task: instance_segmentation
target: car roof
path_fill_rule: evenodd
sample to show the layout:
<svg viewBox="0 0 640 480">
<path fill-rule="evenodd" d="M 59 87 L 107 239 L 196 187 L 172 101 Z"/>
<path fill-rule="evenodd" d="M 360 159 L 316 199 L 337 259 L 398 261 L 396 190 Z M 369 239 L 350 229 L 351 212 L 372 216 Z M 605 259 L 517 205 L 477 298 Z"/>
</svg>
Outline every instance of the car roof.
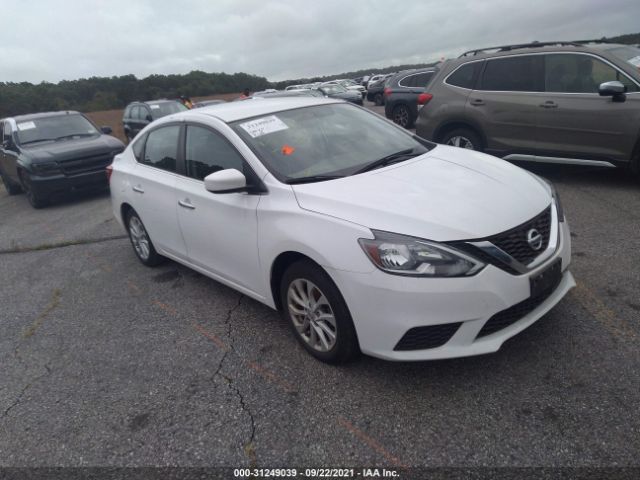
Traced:
<svg viewBox="0 0 640 480">
<path fill-rule="evenodd" d="M 205 115 L 217 118 L 227 123 L 248 118 L 267 115 L 283 111 L 299 108 L 327 104 L 344 103 L 340 100 L 332 100 L 323 98 L 308 96 L 295 96 L 293 97 L 281 97 L 273 98 L 251 99 L 234 102 L 230 102 L 209 107 L 207 106 L 173 115 L 171 117 L 176 119 L 182 116 L 190 116 L 190 114 Z"/>
<path fill-rule="evenodd" d="M 600 53 L 607 50 L 604 46 L 600 47 L 593 45 L 579 43 L 563 42 L 547 42 L 536 44 L 535 43 L 519 46 L 520 45 L 497 47 L 492 47 L 473 50 L 463 53 L 457 60 L 470 60 L 492 58 L 513 55 L 536 53 L 571 52 L 578 52 L 589 53 L 596 49 Z M 605 44 L 610 46 L 613 44 Z"/>
<path fill-rule="evenodd" d="M 79 114 L 79 112 L 70 110 L 68 111 L 62 111 L 44 112 L 29 114 L 19 115 L 12 118 L 17 122 L 21 122 L 25 121 L 34 120 L 41 118 L 60 116 L 64 115 Z"/>
</svg>

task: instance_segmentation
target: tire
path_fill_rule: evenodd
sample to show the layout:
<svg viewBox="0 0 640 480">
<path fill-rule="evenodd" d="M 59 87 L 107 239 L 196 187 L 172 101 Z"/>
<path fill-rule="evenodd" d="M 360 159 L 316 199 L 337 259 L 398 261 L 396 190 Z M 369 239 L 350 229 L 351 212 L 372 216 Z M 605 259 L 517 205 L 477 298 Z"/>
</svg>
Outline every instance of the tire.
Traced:
<svg viewBox="0 0 640 480">
<path fill-rule="evenodd" d="M 404 128 L 408 129 L 412 128 L 415 121 L 411 112 L 408 107 L 404 104 L 398 104 L 393 108 L 392 113 L 392 120 L 397 124 Z"/>
<path fill-rule="evenodd" d="M 34 191 L 32 187 L 31 179 L 28 173 L 21 170 L 19 172 L 19 176 L 22 188 L 29 202 L 33 208 L 38 209 L 43 208 L 49 204 L 48 199 L 41 196 Z"/>
<path fill-rule="evenodd" d="M 457 128 L 452 130 L 444 135 L 440 143 L 447 145 L 479 151 L 482 151 L 482 143 L 479 135 L 474 130 L 467 128 Z"/>
<path fill-rule="evenodd" d="M 377 93 L 374 97 L 373 101 L 376 106 L 382 106 L 384 103 L 384 99 L 382 94 L 381 93 Z"/>
<path fill-rule="evenodd" d="M 126 215 L 125 222 L 126 228 L 135 253 L 139 260 L 145 265 L 149 267 L 154 267 L 161 264 L 165 261 L 165 257 L 158 254 L 138 214 L 133 210 L 129 210 Z"/>
<path fill-rule="evenodd" d="M 281 280 L 280 293 L 283 317 L 288 321 L 295 336 L 306 351 L 320 361 L 335 364 L 348 362 L 360 355 L 356 331 L 347 306 L 338 288 L 328 275 L 322 268 L 307 260 L 301 260 L 291 265 L 285 272 Z M 295 310 L 300 311 L 296 315 Z M 311 304 L 309 298 L 313 299 Z"/>
<path fill-rule="evenodd" d="M 20 186 L 15 184 L 10 180 L 1 172 L 0 171 L 0 176 L 2 180 L 2 182 L 9 195 L 16 195 L 22 192 L 22 190 Z"/>
</svg>

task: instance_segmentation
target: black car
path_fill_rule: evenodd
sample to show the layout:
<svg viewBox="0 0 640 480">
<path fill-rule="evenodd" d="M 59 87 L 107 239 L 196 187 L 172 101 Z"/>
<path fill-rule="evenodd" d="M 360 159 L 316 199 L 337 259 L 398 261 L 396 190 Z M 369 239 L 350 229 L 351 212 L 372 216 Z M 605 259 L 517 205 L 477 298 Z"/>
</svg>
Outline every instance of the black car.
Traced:
<svg viewBox="0 0 640 480">
<path fill-rule="evenodd" d="M 349 90 L 338 84 L 325 84 L 317 88 L 318 91 L 322 93 L 325 97 L 342 99 L 355 104 L 359 105 L 363 105 L 363 100 L 362 96 L 359 91 L 353 90 Z"/>
<path fill-rule="evenodd" d="M 53 195 L 74 190 L 104 187 L 108 186 L 105 169 L 112 161 L 114 156 L 124 150 L 125 146 L 121 141 L 107 134 L 112 132 L 110 127 L 104 127 L 100 129 L 82 114 L 74 111 L 61 111 L 17 116 L 0 120 L 0 130 L 2 134 L 2 142 L 0 152 L 0 175 L 7 190 L 11 195 L 24 191 L 33 208 L 40 208 L 46 205 Z"/>
<path fill-rule="evenodd" d="M 405 71 L 398 73 L 387 80 L 384 91 L 385 116 L 404 128 L 412 128 L 418 115 L 418 98 L 420 94 L 425 93 L 426 87 L 433 77 L 437 69 L 434 67 L 425 68 Z"/>
<path fill-rule="evenodd" d="M 128 141 L 131 141 L 137 134 L 141 130 L 153 121 L 165 116 L 187 110 L 187 107 L 177 100 L 158 100 L 143 102 L 131 102 L 125 109 L 123 116 L 123 127 L 125 135 Z"/>
<path fill-rule="evenodd" d="M 369 82 L 366 96 L 367 100 L 373 102 L 379 106 L 384 105 L 384 90 L 387 80 L 391 75 L 386 75 L 381 78 L 373 82 Z"/>
</svg>

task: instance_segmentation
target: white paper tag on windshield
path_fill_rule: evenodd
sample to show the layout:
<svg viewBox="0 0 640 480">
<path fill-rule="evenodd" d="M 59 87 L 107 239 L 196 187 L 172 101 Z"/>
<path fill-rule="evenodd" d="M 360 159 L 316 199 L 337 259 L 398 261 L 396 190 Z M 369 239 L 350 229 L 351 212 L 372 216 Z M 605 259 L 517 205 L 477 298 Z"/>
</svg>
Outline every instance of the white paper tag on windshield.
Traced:
<svg viewBox="0 0 640 480">
<path fill-rule="evenodd" d="M 160 109 L 160 105 L 154 104 L 153 104 L 149 106 L 151 107 L 149 108 L 154 109 Z"/>
<path fill-rule="evenodd" d="M 265 117 L 240 124 L 240 125 L 253 139 L 261 136 L 279 131 L 288 129 L 287 125 L 275 115 L 270 115 L 272 116 Z"/>
<path fill-rule="evenodd" d="M 18 130 L 22 131 L 36 128 L 35 124 L 33 121 L 30 121 L 26 122 L 18 123 L 17 126 Z"/>
</svg>

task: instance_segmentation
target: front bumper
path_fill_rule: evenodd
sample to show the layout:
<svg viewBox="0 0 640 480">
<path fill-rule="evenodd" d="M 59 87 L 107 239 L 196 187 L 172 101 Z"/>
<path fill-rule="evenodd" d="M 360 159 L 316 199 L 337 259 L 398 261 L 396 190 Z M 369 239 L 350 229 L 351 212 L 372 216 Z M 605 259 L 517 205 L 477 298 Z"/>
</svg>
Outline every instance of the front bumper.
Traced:
<svg viewBox="0 0 640 480">
<path fill-rule="evenodd" d="M 488 265 L 474 277 L 436 279 L 394 276 L 378 270 L 364 274 L 329 269 L 330 274 L 340 289 L 351 312 L 363 353 L 388 360 L 413 361 L 460 357 L 490 353 L 498 350 L 504 342 L 532 324 L 556 305 L 576 283 L 568 269 L 571 252 L 569 229 L 567 223 L 559 223 L 559 244 L 555 253 L 541 265 L 526 274 L 512 275 L 492 265 Z M 494 315 L 520 303 L 530 297 L 530 279 L 560 258 L 562 262 L 562 276 L 559 283 L 548 297 L 528 313 L 504 328 L 485 336 L 478 336 L 482 328 Z M 454 323 L 462 322 L 453 336 L 442 346 L 418 350 L 394 350 L 401 338 L 412 328 Z"/>
<path fill-rule="evenodd" d="M 30 175 L 31 187 L 36 195 L 43 198 L 47 198 L 56 194 L 67 193 L 72 191 L 91 190 L 105 188 L 108 186 L 108 182 L 105 170 L 100 170 L 73 175 L 62 175 L 46 176 Z"/>
</svg>

